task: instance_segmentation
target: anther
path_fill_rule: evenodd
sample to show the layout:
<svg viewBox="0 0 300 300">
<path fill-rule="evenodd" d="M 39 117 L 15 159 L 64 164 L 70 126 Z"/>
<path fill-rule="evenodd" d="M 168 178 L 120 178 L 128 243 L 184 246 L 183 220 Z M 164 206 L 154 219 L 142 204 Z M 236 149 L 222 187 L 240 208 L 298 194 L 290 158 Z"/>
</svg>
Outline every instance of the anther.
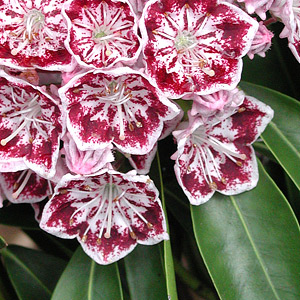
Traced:
<svg viewBox="0 0 300 300">
<path fill-rule="evenodd" d="M 83 235 L 82 240 L 83 243 L 85 243 L 87 239 L 87 235 Z"/>
<path fill-rule="evenodd" d="M 216 190 L 217 188 L 217 184 L 216 183 L 212 181 L 212 182 L 209 183 L 209 187 L 213 190 Z"/>
<path fill-rule="evenodd" d="M 148 178 L 146 182 L 148 184 L 149 184 L 153 181 L 152 180 Z"/>
<path fill-rule="evenodd" d="M 113 53 L 109 50 L 106 50 L 105 52 L 106 56 L 109 56 Z"/>
<path fill-rule="evenodd" d="M 74 222 L 74 221 L 72 217 L 69 221 L 69 225 L 72 226 Z"/>
<path fill-rule="evenodd" d="M 98 238 L 96 242 L 97 242 L 97 245 L 101 245 L 102 242 L 100 238 Z"/>
<path fill-rule="evenodd" d="M 221 181 L 224 185 L 228 183 L 227 182 L 225 178 L 223 177 L 222 176 Z"/>
<path fill-rule="evenodd" d="M 124 139 L 125 141 L 125 136 L 121 134 L 119 135 L 119 139 L 123 141 Z"/>
<path fill-rule="evenodd" d="M 153 229 L 153 224 L 149 222 L 147 224 L 148 229 Z"/>
<path fill-rule="evenodd" d="M 73 90 L 73 93 L 77 94 L 81 91 L 79 90 L 81 89 L 77 88 Z"/>
<path fill-rule="evenodd" d="M 238 113 L 241 113 L 245 111 L 247 109 L 245 107 L 241 107 L 238 109 Z"/>
<path fill-rule="evenodd" d="M 33 138 L 31 136 L 29 139 L 29 143 L 33 144 L 31 143 L 33 143 Z"/>
<path fill-rule="evenodd" d="M 136 124 L 137 127 L 140 128 L 142 127 L 142 123 L 137 121 Z"/>
<path fill-rule="evenodd" d="M 64 195 L 65 194 L 68 192 L 67 189 L 62 189 L 61 191 L 60 189 L 60 194 Z"/>
<path fill-rule="evenodd" d="M 131 238 L 135 240 L 136 238 L 137 240 L 137 238 L 136 234 L 132 231 L 130 231 L 130 234 Z"/>
<path fill-rule="evenodd" d="M 152 32 L 153 34 L 157 34 L 159 33 L 155 30 L 153 30 Z"/>
<path fill-rule="evenodd" d="M 129 123 L 128 127 L 129 125 L 129 130 L 132 131 L 134 131 L 134 127 L 130 121 Z"/>
<path fill-rule="evenodd" d="M 236 165 L 239 165 L 237 166 L 242 167 L 242 165 L 243 165 L 241 161 L 236 161 Z"/>
<path fill-rule="evenodd" d="M 83 190 L 88 191 L 92 191 L 92 188 L 88 185 L 84 185 L 83 188 Z"/>
</svg>

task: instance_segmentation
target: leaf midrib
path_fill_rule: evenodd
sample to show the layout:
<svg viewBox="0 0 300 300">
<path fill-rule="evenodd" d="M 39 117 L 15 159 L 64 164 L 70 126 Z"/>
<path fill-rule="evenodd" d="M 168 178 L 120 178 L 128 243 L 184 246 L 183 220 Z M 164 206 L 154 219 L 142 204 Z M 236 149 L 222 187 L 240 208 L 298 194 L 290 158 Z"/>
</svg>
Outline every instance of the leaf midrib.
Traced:
<svg viewBox="0 0 300 300">
<path fill-rule="evenodd" d="M 37 281 L 40 286 L 45 290 L 45 291 L 50 297 L 52 293 L 39 279 L 22 261 L 15 255 L 8 250 L 6 248 L 6 250 L 2 252 L 2 255 L 6 256 L 10 258 L 27 272 L 33 279 Z"/>
<path fill-rule="evenodd" d="M 261 136 L 261 137 L 268 148 L 280 164 L 286 172 L 297 187 L 300 191 L 300 183 L 296 181 L 289 170 L 277 155 L 276 151 L 274 151 L 266 139 L 265 138 L 263 133 Z M 283 140 L 289 147 L 291 150 L 297 157 L 300 162 L 300 154 L 296 148 L 294 146 L 289 140 L 289 139 L 285 137 L 285 136 L 275 123 L 271 121 L 269 124 L 269 125 L 276 133 L 280 135 L 280 136 Z"/>
<path fill-rule="evenodd" d="M 236 210 L 244 229 L 251 245 L 259 263 L 268 282 L 272 291 L 273 292 L 276 299 L 279 300 L 281 299 L 277 292 L 267 271 L 262 258 L 261 257 L 253 239 L 249 231 L 246 223 L 240 209 L 233 196 L 230 196 L 230 198 L 234 207 Z"/>
</svg>

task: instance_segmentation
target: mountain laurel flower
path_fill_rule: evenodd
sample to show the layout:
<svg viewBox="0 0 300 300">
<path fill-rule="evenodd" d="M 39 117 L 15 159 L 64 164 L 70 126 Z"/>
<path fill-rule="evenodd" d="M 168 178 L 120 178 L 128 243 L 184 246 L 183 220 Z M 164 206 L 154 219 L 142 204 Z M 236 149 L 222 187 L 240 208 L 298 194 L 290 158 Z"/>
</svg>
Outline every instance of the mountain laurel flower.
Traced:
<svg viewBox="0 0 300 300">
<path fill-rule="evenodd" d="M 24 170 L 16 172 L 12 172 L 0 173 L 0 183 L 1 187 L 5 194 L 7 200 L 8 200 L 12 203 L 34 203 L 39 202 L 45 199 L 53 194 L 53 187 L 51 181 L 43 178 L 37 175 L 36 173 L 29 169 Z"/>
<path fill-rule="evenodd" d="M 229 90 L 235 87 L 240 80 L 242 65 L 242 58 L 249 50 L 253 39 L 258 28 L 258 23 L 241 9 L 231 4 L 214 0 L 195 0 L 188 3 L 182 0 L 163 1 L 159 0 L 150 0 L 146 5 L 140 21 L 140 27 L 147 72 L 154 83 L 164 92 L 167 97 L 174 99 L 182 97 L 188 93 L 207 94 L 215 92 L 222 89 Z"/>
<path fill-rule="evenodd" d="M 263 20 L 267 19 L 266 18 L 266 13 L 270 8 L 274 0 L 237 0 L 237 2 L 241 3 L 241 2 L 245 4 L 245 7 L 247 11 L 249 14 L 253 14 L 255 13 Z"/>
<path fill-rule="evenodd" d="M 230 91 L 222 90 L 211 94 L 205 95 L 200 95 L 194 94 L 185 96 L 183 99 L 189 100 L 193 100 L 192 108 L 190 112 L 191 116 L 195 116 L 200 115 L 204 118 L 207 118 L 211 116 L 217 117 L 219 114 L 221 118 L 224 118 L 225 113 L 230 113 L 238 106 L 243 103 L 245 96 L 244 92 L 236 88 Z"/>
<path fill-rule="evenodd" d="M 66 164 L 71 172 L 78 174 L 91 174 L 95 173 L 99 171 L 108 163 L 114 161 L 114 157 L 112 153 L 112 144 L 103 149 L 97 150 L 91 150 L 83 151 L 79 150 L 75 142 L 68 132 L 63 138 L 64 144 L 63 150 L 65 154 L 65 158 Z"/>
<path fill-rule="evenodd" d="M 60 138 L 64 131 L 63 120 L 58 103 L 42 88 L 33 86 L 25 81 L 12 77 L 0 70 L 0 169 L 1 172 L 13 172 L 23 170 L 30 168 L 41 176 L 46 178 L 50 178 L 54 176 L 56 171 L 56 163 L 58 158 Z"/>
<path fill-rule="evenodd" d="M 148 176 L 138 175 L 134 172 L 123 174 L 110 169 L 104 169 L 94 176 L 65 175 L 55 188 L 54 195 L 45 206 L 40 224 L 41 228 L 50 233 L 62 238 L 77 238 L 85 252 L 99 264 L 107 264 L 112 263 L 122 258 L 132 251 L 137 244 L 152 245 L 168 238 L 164 214 L 158 196 L 158 192 L 153 183 Z"/>
<path fill-rule="evenodd" d="M 80 0 L 74 0 L 66 3 L 63 10 L 68 26 L 68 37 L 65 42 L 67 48 L 74 56 L 79 64 L 87 67 L 102 68 L 109 68 L 119 62 L 129 65 L 135 63 L 141 50 L 139 38 L 137 34 L 137 30 L 138 26 L 136 17 L 129 4 L 124 1 L 102 0 L 85 1 L 84 3 Z"/>
<path fill-rule="evenodd" d="M 71 56 L 65 48 L 64 43 L 67 36 L 67 28 L 62 16 L 61 11 L 63 0 L 42 1 L 22 0 L 2 0 L 0 3 L 0 40 L 1 44 L 0 51 L 0 64 L 20 69 L 29 68 L 38 68 L 48 70 L 66 71 L 73 69 L 73 61 Z"/>
<path fill-rule="evenodd" d="M 210 118 L 209 122 L 204 122 L 200 117 L 192 120 L 187 128 L 176 131 L 173 134 L 177 140 L 178 146 L 178 151 L 171 157 L 176 160 L 175 167 L 176 176 L 179 184 L 190 201 L 194 205 L 198 205 L 204 203 L 210 199 L 216 190 L 225 195 L 234 195 L 251 189 L 256 186 L 258 179 L 258 175 L 257 164 L 254 151 L 251 145 L 262 132 L 273 117 L 273 112 L 270 107 L 252 97 L 247 96 L 241 106 L 230 116 L 222 120 Z"/>
<path fill-rule="evenodd" d="M 179 109 L 158 90 L 151 85 L 143 74 L 128 68 L 118 68 L 111 71 L 92 70 L 82 75 L 76 76 L 65 85 L 59 91 L 67 116 L 67 126 L 69 131 L 76 143 L 78 148 L 83 151 L 103 149 L 113 143 L 121 152 L 125 153 L 142 155 L 147 153 L 152 149 L 162 133 L 164 122 L 172 119 L 179 113 Z"/>
<path fill-rule="evenodd" d="M 263 57 L 267 56 L 265 55 L 266 51 L 270 49 L 271 45 L 272 39 L 274 35 L 271 31 L 269 31 L 262 21 L 260 22 L 259 23 L 259 27 L 257 32 L 254 38 L 249 51 L 247 54 L 250 59 L 253 59 L 255 54 L 256 54 L 262 57 Z"/>
</svg>

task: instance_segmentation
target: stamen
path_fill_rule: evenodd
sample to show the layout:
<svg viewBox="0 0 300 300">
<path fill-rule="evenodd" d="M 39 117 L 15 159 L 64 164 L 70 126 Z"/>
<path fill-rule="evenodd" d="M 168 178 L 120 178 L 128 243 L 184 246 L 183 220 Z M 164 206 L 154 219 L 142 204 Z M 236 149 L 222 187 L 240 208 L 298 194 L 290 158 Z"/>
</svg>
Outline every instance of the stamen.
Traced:
<svg viewBox="0 0 300 300">
<path fill-rule="evenodd" d="M 27 170 L 27 172 L 26 176 L 23 181 L 22 183 L 16 191 L 12 193 L 12 197 L 15 199 L 19 198 L 18 197 L 25 187 L 29 180 L 31 175 L 32 175 L 32 171 L 31 170 Z M 18 183 L 20 179 L 21 178 L 22 178 L 24 174 L 23 175 L 23 171 L 21 175 L 18 179 L 17 182 Z"/>
<path fill-rule="evenodd" d="M 112 194 L 112 177 L 110 174 L 109 189 L 109 197 L 108 201 L 109 201 L 107 210 L 109 211 L 107 225 L 106 231 L 104 235 L 105 238 L 110 238 L 111 234 L 112 212 L 112 199 L 113 201 Z"/>
</svg>

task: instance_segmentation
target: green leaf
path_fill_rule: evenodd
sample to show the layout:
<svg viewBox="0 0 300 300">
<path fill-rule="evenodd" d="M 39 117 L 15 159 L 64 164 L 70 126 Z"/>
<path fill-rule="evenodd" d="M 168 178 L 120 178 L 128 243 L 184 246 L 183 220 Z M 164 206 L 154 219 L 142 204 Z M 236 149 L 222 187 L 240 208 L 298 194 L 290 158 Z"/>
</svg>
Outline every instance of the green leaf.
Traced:
<svg viewBox="0 0 300 300">
<path fill-rule="evenodd" d="M 0 237 L 0 250 L 3 248 L 7 247 L 8 245 L 4 238 L 1 236 Z"/>
<path fill-rule="evenodd" d="M 129 287 L 130 295 L 132 300 L 167 300 L 167 294 L 165 278 L 160 254 L 160 250 L 159 245 L 151 246 L 146 246 L 138 245 L 135 250 L 124 259 L 125 266 L 127 279 Z"/>
<path fill-rule="evenodd" d="M 175 273 L 172 253 L 171 244 L 170 240 L 166 240 L 163 242 L 164 256 L 164 263 L 166 280 L 168 296 L 168 299 L 176 300 L 178 299 L 176 285 Z M 156 154 L 159 176 L 160 180 L 161 198 L 162 204 L 164 211 L 166 220 L 167 230 L 169 233 L 169 227 L 165 202 L 164 191 L 164 187 L 163 183 L 161 167 L 158 150 L 157 151 L 157 156 Z"/>
<path fill-rule="evenodd" d="M 267 146 L 280 164 L 298 188 L 300 191 L 300 130 L 299 132 L 300 124 L 300 103 L 292 98 L 275 91 L 259 86 L 244 82 L 239 85 L 245 92 L 251 96 L 253 96 L 271 106 L 274 111 L 274 117 L 266 129 L 261 136 Z"/>
<path fill-rule="evenodd" d="M 40 251 L 29 249 L 18 246 L 9 246 L 1 251 L 2 257 L 10 279 L 20 300 L 45 300 L 50 299 L 53 290 L 64 268 L 66 263 L 62 260 L 51 255 L 49 255 Z"/>
<path fill-rule="evenodd" d="M 122 289 L 119 274 L 118 267 L 116 263 L 109 265 L 98 265 L 84 253 L 81 247 L 79 247 L 74 254 L 71 259 L 59 281 L 53 293 L 52 300 L 63 300 L 67 299 L 78 300 L 123 300 Z"/>
<path fill-rule="evenodd" d="M 231 300 L 250 299 L 258 300 L 262 299 L 279 300 L 300 299 L 300 274 L 299 270 L 300 262 L 300 237 L 299 226 L 291 209 L 284 196 L 259 163 L 260 179 L 257 187 L 251 191 L 235 196 L 224 196 L 218 193 L 204 205 L 191 207 L 195 235 L 198 246 L 213 281 L 221 299 Z"/>
</svg>

